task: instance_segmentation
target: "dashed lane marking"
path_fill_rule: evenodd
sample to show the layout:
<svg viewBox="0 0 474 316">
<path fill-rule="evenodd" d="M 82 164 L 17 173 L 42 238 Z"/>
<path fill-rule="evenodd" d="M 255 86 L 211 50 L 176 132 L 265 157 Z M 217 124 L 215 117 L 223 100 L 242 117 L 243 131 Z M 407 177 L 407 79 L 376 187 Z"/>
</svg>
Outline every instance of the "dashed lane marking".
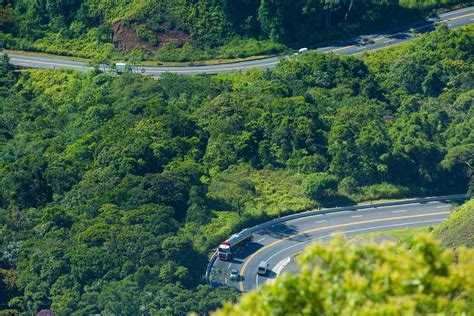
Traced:
<svg viewBox="0 0 474 316">
<path fill-rule="evenodd" d="M 423 217 L 436 216 L 447 214 L 450 214 L 450 212 L 438 212 L 434 213 L 423 214 L 394 217 L 385 218 L 368 220 L 349 223 L 339 224 L 314 228 L 302 231 L 292 235 L 290 235 L 266 245 L 259 249 L 251 255 L 247 259 L 242 266 L 239 274 L 243 276 L 248 265 L 256 255 L 267 249 L 276 245 L 286 240 L 305 234 L 323 230 L 328 229 L 348 227 L 361 224 L 365 224 L 372 223 L 395 220 L 401 220 L 406 219 Z M 239 287 L 242 292 L 244 291 L 243 284 L 242 280 L 239 283 Z"/>
</svg>

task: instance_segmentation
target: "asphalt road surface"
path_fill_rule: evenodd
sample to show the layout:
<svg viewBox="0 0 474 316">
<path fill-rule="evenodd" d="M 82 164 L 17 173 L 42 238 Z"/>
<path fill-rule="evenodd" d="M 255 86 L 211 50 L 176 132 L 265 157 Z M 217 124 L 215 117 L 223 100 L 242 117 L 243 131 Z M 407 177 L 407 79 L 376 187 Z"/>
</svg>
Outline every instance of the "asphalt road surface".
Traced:
<svg viewBox="0 0 474 316">
<path fill-rule="evenodd" d="M 294 256 L 300 252 L 310 243 L 316 241 L 326 241 L 338 233 L 342 233 L 348 237 L 360 234 L 413 227 L 428 226 L 433 226 L 445 220 L 453 209 L 451 201 L 446 200 L 423 203 L 419 202 L 401 205 L 378 207 L 318 215 L 290 220 L 255 232 L 253 240 L 248 246 L 242 249 L 228 261 L 216 260 L 210 275 L 211 283 L 215 286 L 225 285 L 234 287 L 245 292 L 255 288 L 258 290 L 263 284 L 275 278 L 281 273 L 287 271 L 295 271 Z M 266 276 L 258 276 L 256 273 L 258 265 L 262 261 L 267 261 L 270 269 Z M 231 281 L 229 277 L 231 269 L 237 269 L 240 273 L 240 281 Z"/>
<path fill-rule="evenodd" d="M 426 33 L 434 30 L 437 23 L 445 23 L 451 28 L 456 28 L 474 22 L 474 6 L 442 14 L 433 17 L 382 32 L 369 35 L 365 35 L 346 41 L 342 41 L 330 46 L 318 48 L 315 51 L 326 52 L 331 52 L 337 54 L 353 55 L 380 49 L 391 46 L 410 41 L 417 37 L 412 33 Z M 151 67 L 140 67 L 136 71 L 143 74 L 158 77 L 164 73 L 193 74 L 208 74 L 225 73 L 242 71 L 253 68 L 264 69 L 274 68 L 281 58 L 288 58 L 288 56 L 274 57 L 250 61 L 217 65 L 200 66 L 166 67 L 161 66 Z M 87 63 L 57 58 L 32 56 L 13 54 L 9 54 L 11 59 L 11 63 L 23 67 L 33 68 L 66 69 L 73 69 L 83 71 L 91 70 Z M 417 32 L 412 32 L 413 28 Z"/>
</svg>

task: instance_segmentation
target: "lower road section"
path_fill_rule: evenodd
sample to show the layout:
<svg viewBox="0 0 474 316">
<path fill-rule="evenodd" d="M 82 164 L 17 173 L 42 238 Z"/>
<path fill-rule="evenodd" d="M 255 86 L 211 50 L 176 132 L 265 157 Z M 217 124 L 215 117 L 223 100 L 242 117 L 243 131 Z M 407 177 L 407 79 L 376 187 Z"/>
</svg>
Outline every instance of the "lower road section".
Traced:
<svg viewBox="0 0 474 316">
<path fill-rule="evenodd" d="M 349 236 L 371 232 L 377 232 L 403 228 L 435 225 L 445 220 L 454 208 L 449 200 L 443 200 L 424 203 L 417 203 L 360 209 L 348 211 L 310 216 L 279 223 L 269 227 L 256 231 L 252 243 L 233 256 L 230 261 L 216 260 L 210 275 L 211 283 L 216 286 L 223 285 L 232 286 L 242 291 L 248 291 L 260 287 L 265 283 L 275 279 L 281 272 L 295 270 L 294 257 L 312 242 L 328 240 L 339 233 Z M 261 261 L 266 261 L 269 265 L 270 271 L 264 276 L 256 275 L 257 267 Z M 232 282 L 229 277 L 231 269 L 237 269 L 240 273 L 240 279 Z"/>
</svg>

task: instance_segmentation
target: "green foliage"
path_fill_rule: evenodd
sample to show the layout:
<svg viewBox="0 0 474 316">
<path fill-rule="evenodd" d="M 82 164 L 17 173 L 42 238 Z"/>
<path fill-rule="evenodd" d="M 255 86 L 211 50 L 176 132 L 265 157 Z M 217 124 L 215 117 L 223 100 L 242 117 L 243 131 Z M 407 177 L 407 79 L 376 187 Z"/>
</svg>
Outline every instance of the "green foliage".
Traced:
<svg viewBox="0 0 474 316">
<path fill-rule="evenodd" d="M 244 166 L 231 166 L 230 168 L 219 174 L 211 180 L 209 187 L 209 192 L 208 194 L 211 199 L 216 199 L 229 204 L 232 208 L 238 212 L 239 216 L 241 216 L 246 203 L 251 202 L 255 196 L 255 187 L 250 178 L 250 170 Z"/>
<path fill-rule="evenodd" d="M 137 38 L 132 40 L 133 35 L 126 35 L 127 46 L 140 46 L 136 39 L 142 39 L 150 43 L 155 51 L 159 43 L 158 37 L 165 39 L 156 54 L 157 61 L 197 61 L 201 60 L 243 57 L 278 53 L 284 51 L 287 45 L 294 46 L 325 41 L 356 34 L 380 24 L 388 26 L 418 17 L 422 10 L 428 11 L 434 8 L 451 6 L 470 2 L 466 0 L 410 0 L 388 1 L 318 0 L 255 0 L 202 0 L 194 1 L 172 0 L 124 0 L 116 1 L 84 0 L 50 1 L 15 0 L 0 4 L 0 41 L 6 48 L 31 50 L 96 59 L 98 52 L 107 52 L 110 58 L 122 58 L 123 54 L 110 43 L 115 34 L 112 26 L 118 23 L 135 30 Z M 423 86 L 435 92 L 438 73 L 430 73 L 431 79 Z M 176 32 L 185 35 L 175 37 Z"/>
<path fill-rule="evenodd" d="M 9 62 L 9 58 L 8 55 L 2 55 L 0 63 L 0 89 L 4 89 L 12 86 L 16 81 L 16 74 L 12 71 L 13 69 Z"/>
<path fill-rule="evenodd" d="M 175 61 L 186 62 L 188 61 L 195 62 L 208 59 L 224 59 L 243 58 L 251 56 L 260 55 L 275 54 L 285 50 L 286 47 L 284 45 L 267 40 L 245 39 L 234 37 L 224 44 L 214 48 L 204 45 L 196 45 L 188 42 L 182 43 L 174 41 L 166 42 L 156 53 L 154 58 L 158 61 Z"/>
<path fill-rule="evenodd" d="M 395 241 L 399 243 L 405 243 L 410 245 L 413 238 L 420 234 L 430 234 L 433 230 L 432 226 L 424 227 L 412 227 L 400 229 L 386 231 L 367 233 L 358 235 L 354 237 L 351 237 L 351 241 L 359 242 L 374 241 L 388 240 Z"/>
<path fill-rule="evenodd" d="M 338 186 L 340 191 L 344 194 L 349 195 L 355 194 L 359 192 L 358 184 L 357 180 L 352 177 L 344 177 L 346 178 L 342 179 Z"/>
<path fill-rule="evenodd" d="M 317 173 L 311 174 L 303 181 L 303 187 L 304 193 L 312 199 L 317 200 L 325 196 L 329 195 L 333 192 L 337 190 L 337 177 L 333 176 L 326 173 Z"/>
<path fill-rule="evenodd" d="M 385 183 L 380 184 L 376 184 L 362 188 L 362 192 L 361 196 L 363 196 L 367 199 L 374 200 L 386 198 L 391 198 L 393 199 L 407 197 L 411 191 L 409 189 L 403 186 L 398 186 L 393 184 Z"/>
<path fill-rule="evenodd" d="M 214 315 L 287 315 L 298 311 L 303 315 L 327 314 L 336 315 L 359 315 L 378 314 L 382 315 L 431 314 L 468 314 L 474 307 L 474 280 L 473 275 L 474 251 L 462 248 L 455 252 L 451 250 L 442 250 L 440 246 L 425 235 L 412 238 L 411 246 L 386 242 L 380 244 L 368 243 L 363 245 L 345 242 L 342 238 L 338 238 L 328 244 L 317 243 L 307 248 L 300 257 L 301 272 L 297 275 L 289 274 L 279 277 L 274 284 L 267 285 L 258 292 L 249 293 L 243 296 L 237 305 L 228 304 Z"/>
<path fill-rule="evenodd" d="M 356 58 L 310 53 L 283 61 L 274 69 L 215 76 L 188 76 L 166 75 L 159 80 L 128 74 L 113 76 L 96 71 L 82 73 L 70 71 L 30 70 L 15 72 L 5 57 L 0 65 L 0 269 L 13 272 L 4 273 L 0 285 L 14 286 L 0 301 L 21 313 L 32 314 L 43 308 L 52 308 L 60 314 L 114 314 L 123 303 L 137 315 L 143 306 L 152 314 L 185 314 L 193 311 L 205 313 L 219 305 L 223 298 L 235 299 L 236 293 L 228 289 L 212 289 L 204 285 L 202 278 L 211 249 L 233 232 L 276 216 L 314 207 L 318 204 L 304 193 L 304 179 L 316 199 L 336 198 L 347 201 L 406 196 L 422 193 L 432 195 L 467 191 L 471 177 L 472 112 L 472 26 L 452 31 L 443 27 L 409 45 Z M 422 85 L 415 90 L 402 85 L 393 66 L 407 57 L 421 70 L 409 79 Z M 141 62 L 141 50 L 130 55 L 136 65 Z"/>
<path fill-rule="evenodd" d="M 155 33 L 151 30 L 147 28 L 147 27 L 143 25 L 140 25 L 135 28 L 135 32 L 136 31 L 138 37 L 143 40 L 145 40 L 149 42 L 154 46 L 158 45 L 159 43 Z"/>
<path fill-rule="evenodd" d="M 433 232 L 434 236 L 439 240 L 444 247 L 456 248 L 461 246 L 470 247 L 470 248 L 474 247 L 474 233 L 472 228 L 474 227 L 474 199 L 472 199 L 452 213 L 446 221 L 438 225 Z"/>
</svg>

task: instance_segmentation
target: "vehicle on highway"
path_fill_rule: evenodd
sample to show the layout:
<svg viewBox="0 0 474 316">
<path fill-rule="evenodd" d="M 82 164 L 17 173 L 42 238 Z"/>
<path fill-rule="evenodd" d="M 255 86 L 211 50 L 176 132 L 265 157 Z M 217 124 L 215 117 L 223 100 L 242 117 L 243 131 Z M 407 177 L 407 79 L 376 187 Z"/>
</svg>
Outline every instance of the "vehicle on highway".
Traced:
<svg viewBox="0 0 474 316">
<path fill-rule="evenodd" d="M 257 274 L 260 275 L 264 276 L 267 273 L 269 265 L 268 264 L 266 261 L 261 261 L 258 266 L 257 270 Z"/>
<path fill-rule="evenodd" d="M 368 37 L 364 36 L 357 40 L 357 45 L 359 46 L 363 46 L 371 44 L 374 44 L 375 43 L 374 40 Z"/>
<path fill-rule="evenodd" d="M 233 269 L 231 270 L 230 279 L 233 280 L 234 280 L 234 281 L 239 279 L 239 273 L 237 269 Z"/>
<path fill-rule="evenodd" d="M 309 51 L 308 48 L 300 48 L 298 51 L 299 54 L 304 54 L 308 52 Z"/>
<path fill-rule="evenodd" d="M 244 230 L 237 234 L 232 235 L 230 238 L 225 241 L 219 246 L 217 251 L 218 253 L 218 258 L 221 260 L 229 260 L 234 252 L 235 253 L 238 248 L 246 245 L 252 241 L 253 235 L 251 231 L 245 228 Z"/>
</svg>

